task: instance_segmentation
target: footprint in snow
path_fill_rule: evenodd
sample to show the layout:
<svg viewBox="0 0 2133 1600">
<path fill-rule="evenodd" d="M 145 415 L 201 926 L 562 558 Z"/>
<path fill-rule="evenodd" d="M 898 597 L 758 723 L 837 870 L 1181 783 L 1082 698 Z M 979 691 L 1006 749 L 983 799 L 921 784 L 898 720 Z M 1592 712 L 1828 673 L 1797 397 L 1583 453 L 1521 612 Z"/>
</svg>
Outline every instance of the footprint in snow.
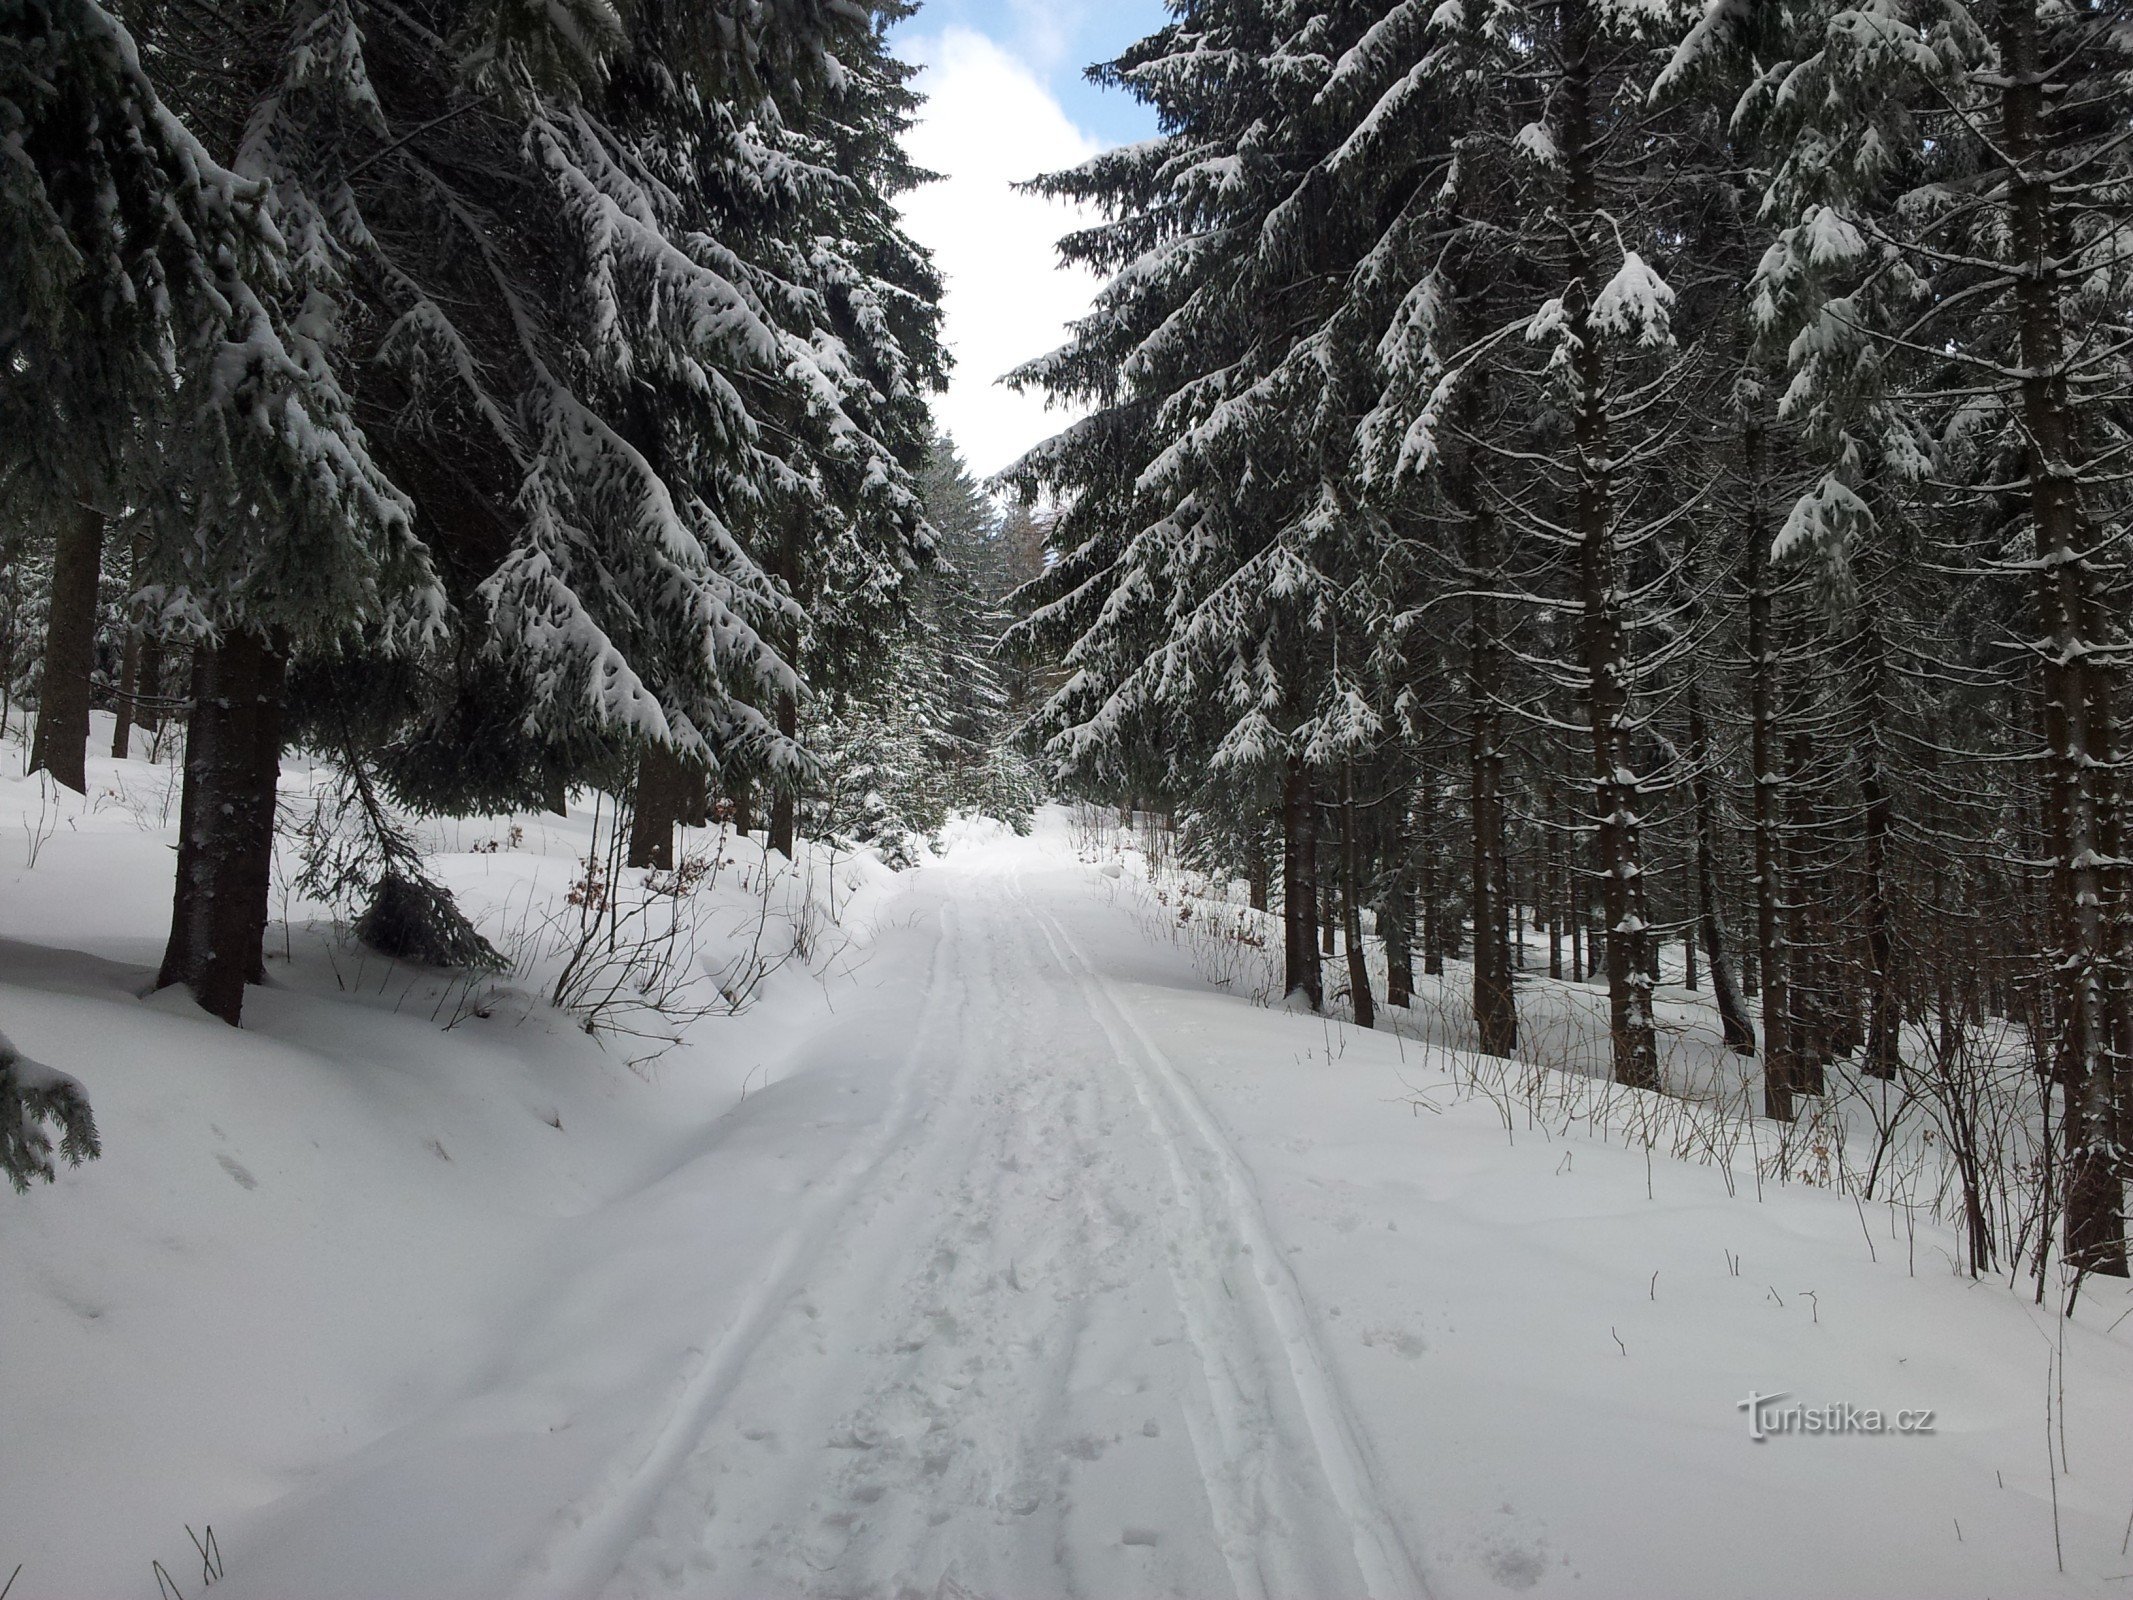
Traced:
<svg viewBox="0 0 2133 1600">
<path fill-rule="evenodd" d="M 227 1154 L 216 1152 L 216 1161 L 240 1187 L 248 1191 L 256 1190 L 259 1182 L 248 1169 Z"/>
<path fill-rule="evenodd" d="M 1522 1591 L 1534 1588 L 1546 1571 L 1545 1547 L 1507 1539 L 1483 1551 L 1482 1565 L 1492 1579 L 1507 1590 Z"/>
<path fill-rule="evenodd" d="M 1362 1342 L 1366 1347 L 1386 1348 L 1407 1359 L 1417 1359 L 1428 1350 L 1428 1345 L 1421 1336 L 1405 1329 L 1375 1328 L 1364 1332 Z"/>
</svg>

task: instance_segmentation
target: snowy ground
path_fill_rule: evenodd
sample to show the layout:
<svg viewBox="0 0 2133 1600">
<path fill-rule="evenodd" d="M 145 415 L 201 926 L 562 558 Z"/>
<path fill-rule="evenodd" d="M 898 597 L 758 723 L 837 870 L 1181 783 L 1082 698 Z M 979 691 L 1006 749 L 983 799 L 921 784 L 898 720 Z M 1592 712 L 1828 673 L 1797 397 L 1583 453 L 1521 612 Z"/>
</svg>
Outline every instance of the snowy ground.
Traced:
<svg viewBox="0 0 2133 1600">
<path fill-rule="evenodd" d="M 968 828 L 941 861 L 892 881 L 870 862 L 820 860 L 776 889 L 774 942 L 807 923 L 809 953 L 772 971 L 744 1015 L 699 1021 L 683 1045 L 640 1067 L 523 994 L 484 997 L 479 1016 L 430 980 L 352 958 L 303 917 L 241 1034 L 142 989 L 159 948 L 171 859 L 154 767 L 102 763 L 103 803 L 54 805 L 0 771 L 0 1022 L 28 1052 L 87 1080 L 106 1136 L 105 1159 L 0 1209 L 0 1574 L 23 1562 L 12 1600 L 152 1595 L 151 1557 L 197 1590 L 185 1525 L 214 1524 L 232 1596 L 1359 1596 L 2024 1596 L 2125 1593 L 2133 1486 L 2133 1297 L 2091 1285 L 2072 1324 L 1952 1271 L 1953 1238 L 1808 1185 L 1746 1190 L 1716 1169 L 1507 1121 L 1431 1047 L 1266 1010 L 1208 986 L 1182 948 L 1156 940 L 1053 813 L 1030 841 Z M 442 870 L 500 928 L 568 890 L 586 821 L 468 824 Z M 1819 1405 L 1934 1409 L 1931 1435 L 1751 1438 L 1739 1403 L 1752 1389 Z M 733 940 L 761 886 L 761 851 L 727 840 Z M 808 921 L 836 887 L 841 933 Z"/>
</svg>

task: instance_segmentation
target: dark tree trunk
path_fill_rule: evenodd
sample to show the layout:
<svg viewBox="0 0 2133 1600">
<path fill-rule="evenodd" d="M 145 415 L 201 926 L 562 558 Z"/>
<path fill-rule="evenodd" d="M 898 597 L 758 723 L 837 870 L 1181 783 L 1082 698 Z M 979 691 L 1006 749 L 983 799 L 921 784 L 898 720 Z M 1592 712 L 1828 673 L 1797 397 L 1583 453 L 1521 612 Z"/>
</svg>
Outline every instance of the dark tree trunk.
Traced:
<svg viewBox="0 0 2133 1600">
<path fill-rule="evenodd" d="M 1320 948 L 1323 958 L 1338 954 L 1337 932 L 1339 912 L 1337 902 L 1340 876 L 1337 870 L 1329 870 L 1325 857 L 1325 842 L 1320 832 L 1315 868 L 1320 890 L 1319 927 Z"/>
<path fill-rule="evenodd" d="M 187 742 L 172 926 L 158 986 L 184 983 L 203 1008 L 234 1026 L 241 1020 L 245 984 L 260 979 L 269 894 L 286 651 L 250 632 L 232 632 L 217 646 L 195 650 L 193 707 Z"/>
<path fill-rule="evenodd" d="M 686 775 L 679 760 L 665 746 L 647 745 L 640 753 L 632 808 L 631 827 L 626 860 L 628 867 L 672 870 L 674 863 L 674 839 L 680 811 L 686 797 Z"/>
<path fill-rule="evenodd" d="M 2046 64 L 2040 57 L 2036 0 L 2002 0 L 1996 18 L 2002 139 L 2014 169 L 2008 181 L 2016 327 L 2021 350 L 2021 398 L 2036 554 L 2050 819 L 2052 971 L 2063 1049 L 2066 1258 L 2080 1272 L 2128 1276 L 2121 1152 L 2113 1148 L 2121 1064 L 2112 1045 L 2112 1016 L 2127 975 L 2116 962 L 2119 875 L 2105 864 L 2115 799 L 2109 669 L 2097 647 L 2106 636 L 2100 613 L 2099 542 L 2078 491 L 2088 455 L 2069 386 L 2064 306 L 2071 244 L 2064 202 L 2054 198 Z"/>
<path fill-rule="evenodd" d="M 1753 781 L 1752 822 L 1758 964 L 1762 994 L 1764 1111 L 1773 1120 L 1792 1121 L 1795 1115 L 1796 1066 L 1789 1027 L 1791 1003 L 1787 954 L 1783 944 L 1784 895 L 1781 820 L 1783 805 L 1778 716 L 1780 656 L 1773 619 L 1774 593 L 1767 558 L 1769 535 L 1762 516 L 1765 442 L 1761 427 L 1752 424 L 1743 431 L 1743 453 L 1749 492 L 1743 570 L 1747 601 L 1747 644 L 1750 700 L 1750 760 Z"/>
<path fill-rule="evenodd" d="M 1598 877 L 1602 888 L 1604 940 L 1614 1077 L 1626 1085 L 1656 1090 L 1660 1084 L 1645 946 L 1650 934 L 1641 849 L 1642 786 L 1634 772 L 1615 521 L 1613 452 L 1606 359 L 1589 316 L 1598 253 L 1592 237 L 1598 226 L 1595 173 L 1605 132 L 1591 99 L 1597 27 L 1592 0 L 1565 0 L 1561 10 L 1562 72 L 1559 84 L 1571 280 L 1586 286 L 1570 310 L 1569 333 L 1577 397 L 1573 420 L 1577 477 L 1573 526 L 1577 537 L 1586 705 L 1592 743 Z"/>
<path fill-rule="evenodd" d="M 113 739 L 111 753 L 114 759 L 123 760 L 130 756 L 131 730 L 139 718 L 144 646 L 148 639 L 145 631 L 129 617 L 125 630 L 120 680 L 115 707 Z M 134 541 L 131 557 L 130 575 L 134 586 L 138 585 L 144 557 L 144 544 L 138 538 Z M 155 686 L 151 680 L 146 692 L 152 694 Z"/>
<path fill-rule="evenodd" d="M 244 921 L 239 932 L 248 958 L 247 981 L 256 984 L 265 982 L 265 942 L 269 919 L 288 654 L 284 646 L 271 642 L 261 653 L 257 668 L 255 712 L 250 744 L 249 802 L 251 819 L 241 844 L 242 873 L 240 884 Z"/>
<path fill-rule="evenodd" d="M 704 762 L 693 760 L 683 763 L 679 821 L 685 826 L 700 828 L 709 826 L 711 795 L 709 772 Z"/>
<path fill-rule="evenodd" d="M 1792 1085 L 1795 1093 L 1817 1098 L 1825 1092 L 1828 1009 L 1817 890 L 1809 881 L 1805 856 L 1815 835 L 1813 796 L 1808 779 L 1812 762 L 1811 742 L 1802 725 L 1806 710 L 1803 686 L 1796 676 L 1792 686 L 1792 713 L 1786 741 L 1785 781 L 1787 812 L 1783 843 L 1782 880 L 1793 887 L 1784 918 L 1789 1009 L 1786 1024 L 1792 1055 Z"/>
<path fill-rule="evenodd" d="M 1423 969 L 1426 975 L 1437 977 L 1443 975 L 1445 950 L 1441 875 L 1438 862 L 1438 842 L 1441 836 L 1437 811 L 1437 794 L 1432 773 L 1424 767 L 1418 812 L 1420 853 L 1420 889 L 1422 905 Z"/>
<path fill-rule="evenodd" d="M 1367 954 L 1362 936 L 1361 915 L 1363 888 L 1360 879 L 1360 850 L 1357 836 L 1358 816 L 1354 800 L 1352 771 L 1344 769 L 1342 777 L 1342 898 L 1347 964 L 1354 1019 L 1359 1027 L 1374 1028 L 1374 1001 L 1367 970 Z"/>
<path fill-rule="evenodd" d="M 115 760 L 126 760 L 130 754 L 130 736 L 134 724 L 142 641 L 142 635 L 137 628 L 129 627 L 126 632 L 115 709 L 111 755 Z"/>
<path fill-rule="evenodd" d="M 1690 755 L 1692 766 L 1691 798 L 1694 815 L 1697 928 L 1709 966 L 1714 999 L 1719 1012 L 1725 1045 L 1734 1053 L 1753 1057 L 1756 1049 L 1755 1031 L 1735 977 L 1723 920 L 1717 872 L 1717 814 L 1710 782 L 1709 744 L 1700 685 L 1692 680 L 1688 692 Z M 1685 941 L 1693 951 L 1696 933 Z"/>
<path fill-rule="evenodd" d="M 1386 1004 L 1405 1008 L 1410 1005 L 1413 989 L 1413 942 L 1415 922 L 1415 891 L 1411 843 L 1403 808 L 1396 803 L 1393 814 L 1397 822 L 1387 846 L 1387 869 L 1378 914 L 1387 962 L 1388 976 Z"/>
<path fill-rule="evenodd" d="M 1286 993 L 1292 998 L 1301 995 L 1315 1012 L 1323 1007 L 1322 972 L 1317 940 L 1317 911 L 1315 802 L 1309 776 L 1300 759 L 1291 757 L 1284 779 L 1283 806 L 1284 827 L 1283 872 L 1285 950 L 1284 980 Z"/>
<path fill-rule="evenodd" d="M 1505 846 L 1500 713 L 1495 699 L 1498 621 L 1492 593 L 1497 557 L 1494 521 L 1469 484 L 1454 492 L 1466 500 L 1467 559 L 1472 586 L 1468 620 L 1466 695 L 1469 730 L 1469 811 L 1471 827 L 1470 908 L 1473 930 L 1472 967 L 1472 1006 L 1481 1052 L 1509 1057 L 1516 1047 L 1516 1018 L 1504 904 Z"/>
<path fill-rule="evenodd" d="M 39 709 L 29 768 L 47 770 L 58 783 L 79 793 L 86 793 L 86 760 L 95 654 L 96 618 L 104 518 L 86 504 L 61 506 L 55 537 L 52 580 Z"/>
<path fill-rule="evenodd" d="M 1564 835 L 1557 827 L 1557 810 L 1554 785 L 1551 781 L 1547 791 L 1545 859 L 1547 864 L 1548 930 L 1549 944 L 1548 970 L 1551 980 L 1562 980 L 1565 974 L 1563 936 L 1568 904 Z"/>
<path fill-rule="evenodd" d="M 1893 829 L 1893 805 L 1878 751 L 1870 752 L 1861 779 L 1866 877 L 1865 917 L 1869 970 L 1868 1018 L 1864 1070 L 1877 1078 L 1895 1079 L 1900 1065 L 1901 998 L 1895 967 L 1895 928 L 1890 879 L 1889 844 Z"/>
<path fill-rule="evenodd" d="M 794 858 L 797 802 L 797 777 L 779 780 L 774 790 L 768 845 L 790 860 Z M 780 731 L 789 741 L 797 736 L 797 699 L 791 693 L 780 693 L 777 700 L 777 722 Z"/>
<path fill-rule="evenodd" d="M 1262 913 L 1268 910 L 1270 898 L 1270 865 L 1263 833 L 1256 828 L 1246 846 L 1245 864 L 1248 890 L 1248 903 L 1251 910 Z"/>
<path fill-rule="evenodd" d="M 132 708 L 132 719 L 135 726 L 147 733 L 152 741 L 159 738 L 163 723 L 163 684 L 164 652 L 161 638 L 152 632 L 141 635 Z"/>
</svg>

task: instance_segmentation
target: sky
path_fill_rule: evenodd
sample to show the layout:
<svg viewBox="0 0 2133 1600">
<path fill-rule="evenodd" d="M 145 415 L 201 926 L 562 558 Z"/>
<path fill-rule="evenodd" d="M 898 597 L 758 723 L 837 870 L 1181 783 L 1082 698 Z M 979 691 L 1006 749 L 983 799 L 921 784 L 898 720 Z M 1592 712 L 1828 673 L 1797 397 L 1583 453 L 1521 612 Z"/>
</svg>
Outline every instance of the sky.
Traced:
<svg viewBox="0 0 2133 1600">
<path fill-rule="evenodd" d="M 1082 220 L 1064 204 L 1012 192 L 1011 183 L 1076 164 L 1099 150 L 1154 135 L 1153 115 L 1128 97 L 1084 82 L 1082 68 L 1114 54 L 1165 22 L 1158 0 L 930 0 L 892 35 L 898 54 L 924 68 L 915 84 L 928 100 L 906 141 L 914 160 L 945 178 L 904 198 L 903 213 L 911 234 L 933 250 L 946 279 L 946 333 L 957 362 L 947 395 L 935 398 L 935 412 L 976 474 L 990 476 L 1071 420 L 1071 413 L 1046 409 L 1040 397 L 1015 394 L 995 382 L 1007 370 L 1064 343 L 1066 323 L 1086 309 L 1098 284 L 1092 276 L 1059 268 L 1054 243 Z"/>
</svg>

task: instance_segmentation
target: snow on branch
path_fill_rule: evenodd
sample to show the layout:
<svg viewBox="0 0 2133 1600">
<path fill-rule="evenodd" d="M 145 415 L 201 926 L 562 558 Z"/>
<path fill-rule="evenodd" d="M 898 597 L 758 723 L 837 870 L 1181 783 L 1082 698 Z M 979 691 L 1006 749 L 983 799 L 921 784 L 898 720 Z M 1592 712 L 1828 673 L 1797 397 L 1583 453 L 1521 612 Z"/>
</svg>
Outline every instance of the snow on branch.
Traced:
<svg viewBox="0 0 2133 1600">
<path fill-rule="evenodd" d="M 53 1180 L 56 1172 L 54 1143 L 48 1124 L 58 1129 L 57 1155 L 75 1166 L 102 1153 L 86 1090 L 75 1078 L 24 1057 L 6 1036 L 0 1033 L 0 1166 L 18 1193 L 27 1192 L 31 1179 Z"/>
</svg>

